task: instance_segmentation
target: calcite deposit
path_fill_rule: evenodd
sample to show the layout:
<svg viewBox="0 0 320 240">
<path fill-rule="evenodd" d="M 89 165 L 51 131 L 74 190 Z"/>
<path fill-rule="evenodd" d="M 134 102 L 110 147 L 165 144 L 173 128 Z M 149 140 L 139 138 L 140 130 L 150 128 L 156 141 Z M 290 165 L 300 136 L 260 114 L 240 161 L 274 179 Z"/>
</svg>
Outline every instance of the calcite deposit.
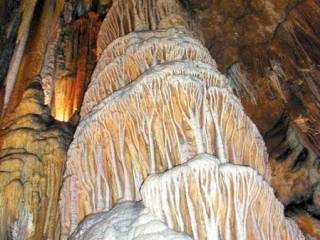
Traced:
<svg viewBox="0 0 320 240">
<path fill-rule="evenodd" d="M 145 208 L 141 202 L 123 201 L 125 202 L 118 203 L 112 210 L 89 215 L 80 223 L 75 231 L 70 238 L 72 240 L 102 240 L 106 239 L 111 240 L 151 240 L 155 239 L 160 240 L 191 240 L 192 238 L 187 234 L 180 232 L 175 232 L 151 213 L 149 209 Z"/>
<path fill-rule="evenodd" d="M 59 192 L 62 182 L 63 167 L 66 156 L 67 147 L 70 141 L 71 130 L 66 127 L 59 126 L 50 115 L 48 109 L 43 104 L 43 97 L 42 90 L 39 79 L 33 82 L 26 90 L 19 105 L 12 114 L 8 117 L 8 121 L 1 128 L 0 157 L 0 239 L 6 240 L 13 239 L 53 239 L 56 230 L 55 226 L 58 215 L 58 206 Z"/>
<path fill-rule="evenodd" d="M 179 239 L 319 239 L 320 196 L 319 93 L 319 39 L 320 6 L 318 0 L 48 0 L 2 0 L 0 4 L 0 239 L 56 239 L 106 239 L 110 240 Z"/>
<path fill-rule="evenodd" d="M 270 181 L 270 172 L 264 143 L 256 128 L 242 110 L 241 104 L 231 91 L 228 80 L 218 71 L 215 63 L 199 40 L 192 34 L 186 18 L 178 1 L 147 1 L 118 1 L 113 5 L 102 24 L 98 39 L 98 49 L 100 57 L 85 95 L 81 111 L 81 120 L 69 149 L 64 182 L 60 201 L 62 238 L 67 238 L 86 215 L 112 209 L 117 202 L 125 200 L 141 200 L 140 188 L 145 179 L 151 174 L 163 172 L 171 168 L 174 174 L 179 174 L 175 169 L 198 154 L 205 153 L 216 155 L 221 163 L 230 162 L 234 164 L 247 165 L 256 170 L 266 181 Z M 296 225 L 283 219 L 283 209 L 274 197 L 268 202 L 277 206 L 274 210 L 278 220 L 273 220 L 273 214 L 263 220 L 275 225 L 284 224 L 283 231 L 274 230 L 263 232 L 261 224 L 256 224 L 257 233 L 250 233 L 249 238 L 259 237 L 270 238 L 276 233 L 277 237 L 290 239 L 292 235 L 302 238 Z M 219 220 L 225 216 L 209 216 L 206 221 L 213 221 L 213 233 L 207 234 L 208 228 L 200 227 L 205 223 L 191 215 L 185 224 L 189 227 L 179 225 L 175 230 L 188 232 L 195 239 L 215 239 L 219 234 L 218 226 L 224 224 Z M 222 240 L 228 236 L 244 236 L 245 230 L 235 230 L 221 235 Z M 232 223 L 245 224 L 244 216 L 227 216 Z M 267 183 L 258 185 L 260 180 L 257 176 L 257 191 L 271 191 Z M 172 228 L 174 224 L 167 218 L 160 218 Z M 151 196 L 157 198 L 168 190 L 164 189 L 158 191 L 159 195 Z M 201 201 L 200 195 L 194 194 L 194 201 Z M 252 199 L 258 204 L 259 196 L 254 195 Z M 229 200 L 235 204 L 239 200 L 235 197 Z M 256 208 L 253 213 L 259 215 L 261 210 Z M 185 209 L 179 209 L 181 215 L 186 214 Z M 215 200 L 211 198 L 206 205 L 212 204 Z M 218 191 L 211 188 L 204 191 L 213 192 Z M 198 206 L 192 211 L 201 211 Z M 164 203 L 153 203 L 159 207 Z M 177 210 L 167 207 L 169 212 Z M 213 181 L 214 176 L 206 181 Z M 186 192 L 181 192 L 182 199 Z M 154 184 L 147 181 L 148 186 Z M 172 14 L 172 9 L 178 9 Z M 200 183 L 196 188 L 202 188 Z M 159 6 L 159 10 L 152 5 Z M 211 207 L 218 208 L 218 204 Z"/>
<path fill-rule="evenodd" d="M 181 165 L 162 173 L 152 175 L 148 177 L 142 186 L 141 193 L 144 204 L 157 216 L 162 220 L 168 223 L 168 226 L 178 231 L 186 232 L 193 236 L 193 239 L 296 239 L 305 239 L 294 222 L 283 217 L 283 206 L 276 198 L 271 187 L 251 168 L 228 163 L 223 163 L 218 159 L 210 155 L 202 154 Z"/>
</svg>

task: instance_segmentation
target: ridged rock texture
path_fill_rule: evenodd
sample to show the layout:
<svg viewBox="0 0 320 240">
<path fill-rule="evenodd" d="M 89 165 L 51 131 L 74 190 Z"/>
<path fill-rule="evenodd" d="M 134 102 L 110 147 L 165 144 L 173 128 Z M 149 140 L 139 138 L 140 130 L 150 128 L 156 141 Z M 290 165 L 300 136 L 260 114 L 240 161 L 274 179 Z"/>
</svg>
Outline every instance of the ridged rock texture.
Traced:
<svg viewBox="0 0 320 240">
<path fill-rule="evenodd" d="M 0 6 L 1 37 L 0 44 L 1 107 L 0 164 L 0 239 L 53 239 L 61 233 L 56 227 L 59 219 L 58 203 L 67 149 L 72 137 L 73 124 L 63 124 L 56 121 L 54 117 L 63 120 L 69 119 L 69 112 L 73 113 L 80 103 L 87 79 L 87 75 L 93 67 L 96 53 L 91 50 L 95 45 L 95 33 L 90 34 L 99 23 L 95 14 L 88 16 L 78 17 L 72 24 L 67 22 L 74 18 L 72 9 L 66 7 L 64 1 L 58 0 L 32 1 L 26 0 L 18 1 L 9 1 L 1 1 Z M 57 112 L 54 106 L 54 101 L 61 103 L 59 93 L 73 92 L 70 102 L 76 102 L 72 105 L 65 103 L 65 108 L 72 109 L 66 114 L 62 111 Z M 72 83 L 67 88 L 61 87 L 54 91 L 56 85 L 62 86 L 56 81 L 65 67 L 77 78 L 76 83 L 68 76 Z M 63 42 L 67 42 L 64 49 L 77 49 L 68 59 L 65 52 L 60 51 Z M 64 39 L 65 34 L 75 36 L 69 42 Z M 72 18 L 61 19 L 60 15 L 64 12 L 66 16 L 72 15 Z M 78 42 L 88 47 L 80 49 Z M 65 116 L 64 118 L 57 117 L 58 114 Z"/>
<path fill-rule="evenodd" d="M 271 185 L 277 198 L 284 206 L 285 214 L 297 223 L 307 239 L 320 239 L 320 120 L 320 87 L 319 83 L 320 35 L 320 5 L 318 0 L 155 0 L 151 1 L 85 0 L 0 0 L 0 7 L 0 200 L 0 239 L 60 239 L 62 220 L 66 222 L 63 238 L 70 235 L 72 230 L 76 229 L 71 238 L 103 238 L 102 233 L 96 234 L 95 229 L 102 227 L 106 239 L 149 238 L 159 239 L 174 236 L 183 227 L 192 238 L 188 215 L 178 223 L 171 222 L 159 213 L 160 206 L 151 206 L 139 189 L 148 176 L 167 176 L 168 181 L 175 178 L 175 174 L 164 174 L 175 169 L 183 175 L 193 176 L 188 171 L 189 160 L 203 153 L 210 154 L 205 158 L 217 160 L 210 168 L 219 169 L 226 164 L 238 169 L 238 164 L 257 170 L 249 176 L 262 176 L 250 186 Z M 219 182 L 211 181 L 214 186 L 222 188 L 227 177 L 218 170 Z M 178 180 L 174 186 L 166 185 L 165 190 L 187 188 L 186 182 Z M 65 166 L 66 152 L 80 119 L 81 121 L 69 151 L 69 163 Z M 164 231 L 160 233 L 144 226 L 152 226 L 152 221 Z M 175 199 L 169 199 L 168 207 L 179 210 Z M 64 193 L 60 196 L 64 168 L 66 168 Z M 275 215 L 279 226 L 284 222 L 278 208 L 279 212 Z M 118 216 L 120 212 L 130 216 L 126 225 L 126 217 Z M 278 206 L 273 197 L 268 198 L 274 206 Z M 251 191 L 246 196 L 253 196 L 256 191 Z M 56 206 L 61 197 L 60 210 Z M 195 173 L 206 172 L 198 168 Z M 180 213 L 172 211 L 172 217 Z M 261 222 L 265 216 L 259 215 Z"/>
<path fill-rule="evenodd" d="M 319 164 L 320 149 L 319 138 L 320 87 L 319 83 L 320 35 L 320 4 L 318 0 L 246 0 L 242 1 L 232 0 L 191 0 L 189 6 L 194 18 L 198 20 L 207 47 L 216 60 L 220 70 L 228 75 L 233 82 L 233 87 L 239 96 L 246 112 L 255 123 L 263 136 L 267 146 L 272 172 L 272 184 L 277 196 L 289 212 L 307 211 L 310 218 L 309 223 L 316 222 L 320 215 L 320 203 L 317 197 L 319 193 L 320 171 Z M 314 236 L 315 240 L 319 238 L 318 234 Z"/>
<path fill-rule="evenodd" d="M 0 156 L 0 239 L 6 240 L 13 239 L 53 239 L 56 230 L 55 226 L 58 219 L 58 209 L 59 190 L 62 183 L 62 176 L 67 147 L 70 141 L 70 130 L 57 124 L 50 115 L 49 109 L 43 105 L 43 97 L 42 90 L 39 79 L 31 83 L 23 94 L 21 102 L 2 127 L 1 131 Z"/>
<path fill-rule="evenodd" d="M 184 215 L 184 219 L 179 219 L 177 224 L 173 223 L 169 217 L 158 216 L 171 227 L 178 231 L 185 231 L 195 239 L 216 239 L 216 235 L 223 239 L 270 239 L 303 239 L 300 231 L 294 223 L 285 219 L 283 209 L 272 193 L 268 183 L 270 179 L 270 172 L 264 142 L 255 126 L 245 114 L 239 101 L 232 92 L 227 78 L 220 74 L 213 59 L 197 38 L 185 10 L 179 1 L 149 0 L 121 0 L 114 2 L 102 24 L 98 37 L 97 44 L 99 59 L 83 101 L 80 122 L 68 151 L 64 183 L 61 193 L 61 238 L 65 240 L 88 214 L 94 214 L 112 209 L 118 201 L 137 201 L 142 199 L 149 208 L 168 207 L 165 211 Z M 210 174 L 202 169 L 202 163 L 194 169 L 209 177 L 196 177 L 189 190 L 187 180 L 180 176 L 180 166 L 202 152 L 216 156 L 220 163 L 231 162 L 230 166 L 247 165 L 252 170 L 244 170 L 240 167 L 232 167 L 235 176 L 221 176 L 214 164 L 215 160 L 211 159 L 213 165 Z M 170 189 L 157 190 L 157 181 L 148 180 L 141 196 L 140 188 L 146 178 L 151 174 L 160 173 L 170 169 L 170 176 L 165 179 L 173 178 L 172 188 L 185 188 L 179 197 L 184 207 L 174 206 L 167 203 L 156 202 L 156 198 Z M 229 192 L 230 196 L 219 195 L 215 198 L 228 198 L 232 206 L 226 211 L 242 211 L 236 207 L 243 208 L 243 213 L 232 215 L 221 213 L 213 214 L 219 205 L 214 198 L 214 191 Z M 187 191 L 198 191 L 212 193 L 212 199 L 203 200 L 201 194 L 194 194 L 190 201 Z M 243 228 L 223 232 L 224 222 L 230 221 L 230 228 L 235 228 L 231 222 L 243 225 Z M 198 215 L 187 214 L 188 210 L 197 212 L 208 211 L 214 211 L 203 219 Z M 258 203 L 267 200 L 269 206 L 274 206 L 272 212 Z M 254 226 L 246 223 L 253 221 L 260 219 Z M 190 206 L 190 202 L 199 202 L 199 205 Z M 203 226 L 204 221 L 215 228 Z M 168 198 L 177 198 L 171 194 L 168 194 Z M 242 183 L 237 183 L 237 178 L 241 179 Z M 155 206 L 150 202 L 153 197 Z M 246 219 L 246 210 L 250 216 Z M 99 233 L 98 227 L 96 231 L 97 237 Z M 252 169 L 257 171 L 260 177 Z"/>
<path fill-rule="evenodd" d="M 169 170 L 164 173 L 154 174 L 148 177 L 142 186 L 141 192 L 144 204 L 154 212 L 159 218 L 168 223 L 168 226 L 179 231 L 184 231 L 192 235 L 194 239 L 292 239 L 305 239 L 293 221 L 286 219 L 283 215 L 283 206 L 276 198 L 271 187 L 252 168 L 228 163 L 221 163 L 221 161 L 209 155 L 202 154 L 181 165 Z"/>
<path fill-rule="evenodd" d="M 84 93 L 90 78 L 89 78 L 96 62 L 96 38 L 101 22 L 96 12 L 86 10 L 87 6 L 83 2 L 58 0 L 36 0 L 32 1 L 26 0 L 18 1 L 15 0 L 11 1 L 5 1 L 3 8 L 11 12 L 12 19 L 1 19 L 3 24 L 3 34 L 7 33 L 8 39 L 3 39 L 3 44 L 12 41 L 12 46 L 4 47 L 0 53 L 0 61 L 5 62 L 0 68 L 0 73 L 6 74 L 4 79 L 1 79 L 2 95 L 0 104 L 2 109 L 1 115 L 5 118 L 6 115 L 11 113 L 17 106 L 25 89 L 36 76 L 41 76 L 41 81 L 45 97 L 45 104 L 49 106 L 52 115 L 59 121 L 68 121 L 74 116 L 78 114 Z M 9 66 L 6 62 L 10 62 Z"/>
</svg>

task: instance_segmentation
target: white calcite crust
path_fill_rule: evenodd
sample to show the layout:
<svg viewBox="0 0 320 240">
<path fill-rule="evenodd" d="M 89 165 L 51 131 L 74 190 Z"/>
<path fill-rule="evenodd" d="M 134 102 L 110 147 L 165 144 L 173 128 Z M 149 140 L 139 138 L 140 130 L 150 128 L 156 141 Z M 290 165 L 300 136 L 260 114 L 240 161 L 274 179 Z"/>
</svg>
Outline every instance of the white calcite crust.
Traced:
<svg viewBox="0 0 320 240">
<path fill-rule="evenodd" d="M 77 225 L 87 216 L 94 213 L 100 220 L 99 213 L 111 210 L 111 214 L 119 211 L 112 208 L 120 201 L 138 201 L 142 199 L 152 211 L 173 229 L 193 235 L 194 239 L 247 239 L 282 239 L 278 236 L 300 236 L 300 232 L 294 224 L 284 218 L 282 206 L 276 199 L 267 183 L 270 179 L 270 170 L 264 142 L 256 127 L 245 114 L 240 102 L 230 89 L 229 80 L 218 71 L 217 67 L 208 50 L 191 34 L 188 18 L 178 0 L 119 0 L 114 2 L 103 23 L 99 34 L 98 45 L 99 60 L 85 95 L 81 111 L 81 119 L 68 152 L 64 183 L 61 192 L 60 210 L 61 220 L 61 238 L 65 239 L 76 229 L 82 237 L 82 228 L 89 228 L 83 232 L 91 233 L 91 227 L 82 227 Z M 197 155 L 205 153 L 216 156 L 220 163 L 229 163 L 219 168 L 214 159 L 194 160 L 188 166 L 188 161 Z M 256 204 L 259 199 L 265 200 L 272 206 L 272 210 L 264 205 L 260 207 Z M 106 223 L 88 219 L 93 229 Z M 121 239 L 119 231 L 108 234 L 108 239 Z M 151 174 L 160 174 L 167 171 L 164 175 L 154 175 L 146 180 L 141 196 L 140 188 L 147 177 Z M 193 178 L 189 170 L 194 168 L 197 178 Z M 131 224 L 133 219 L 124 215 Z M 162 178 L 168 181 L 161 186 Z M 200 162 L 197 168 L 193 162 Z M 148 231 L 146 226 L 139 229 Z M 179 201 L 184 202 L 184 206 L 179 205 Z M 167 202 L 161 200 L 164 195 Z M 235 166 L 231 163 L 248 167 Z M 191 176 L 189 180 L 183 176 Z M 154 229 L 159 226 L 155 222 Z M 253 202 L 255 207 L 250 210 Z M 207 165 L 209 170 L 203 170 Z"/>
<path fill-rule="evenodd" d="M 263 141 L 255 127 L 243 112 L 240 104 L 228 90 L 214 87 L 208 88 L 196 78 L 189 76 L 172 76 L 161 81 L 148 78 L 136 81 L 131 85 L 118 91 L 109 97 L 100 102 L 86 118 L 82 120 L 74 136 L 74 140 L 69 149 L 65 175 L 67 176 L 62 191 L 62 205 L 64 222 L 75 226 L 87 214 L 109 209 L 120 199 L 131 200 L 140 200 L 139 189 L 144 179 L 151 173 L 164 171 L 184 162 L 199 153 L 208 153 L 216 155 L 223 161 L 229 160 L 234 163 L 248 165 L 258 170 L 261 175 L 269 180 L 269 170 Z"/>
<path fill-rule="evenodd" d="M 227 80 L 216 69 L 215 61 L 211 57 L 209 51 L 197 40 L 175 29 L 170 29 L 166 31 L 142 32 L 129 34 L 116 40 L 105 49 L 98 63 L 92 76 L 92 80 L 89 85 L 85 95 L 81 112 L 83 118 L 92 108 L 104 98 L 119 89 L 129 84 L 140 77 L 144 72 L 150 72 L 156 77 L 155 71 L 153 72 L 153 67 L 159 65 L 164 65 L 163 68 L 167 67 L 166 74 L 173 74 L 179 72 L 182 74 L 189 69 L 190 74 L 197 74 L 197 66 L 190 66 L 193 62 L 199 65 L 213 65 L 206 68 L 208 78 L 202 77 L 201 79 L 206 82 L 215 77 L 217 83 L 221 84 L 226 84 Z M 174 63 L 182 60 L 186 66 L 179 66 L 175 72 L 176 67 Z M 203 73 L 204 68 L 198 70 Z"/>
<path fill-rule="evenodd" d="M 165 223 L 161 221 L 150 212 L 150 210 L 146 209 L 141 202 L 120 202 L 112 210 L 89 215 L 79 224 L 76 230 L 69 239 L 72 240 L 191 240 L 191 237 L 184 233 L 176 232 L 168 227 Z"/>
<path fill-rule="evenodd" d="M 179 1 L 173 0 L 118 0 L 114 2 L 112 7 L 105 18 L 98 36 L 97 46 L 99 55 L 113 40 L 126 35 L 131 32 L 148 31 L 152 30 L 165 29 L 172 27 L 179 28 L 186 31 L 189 27 L 187 15 Z"/>
<path fill-rule="evenodd" d="M 180 231 L 189 233 L 195 240 L 199 239 L 218 240 L 249 239 L 280 240 L 305 239 L 294 222 L 284 217 L 284 209 L 282 205 L 276 198 L 271 187 L 252 168 L 226 163 L 222 163 L 216 158 L 210 155 L 203 154 L 183 164 L 160 174 L 153 174 L 146 179 L 141 190 L 143 202 L 154 214 L 167 223 L 170 228 Z"/>
</svg>

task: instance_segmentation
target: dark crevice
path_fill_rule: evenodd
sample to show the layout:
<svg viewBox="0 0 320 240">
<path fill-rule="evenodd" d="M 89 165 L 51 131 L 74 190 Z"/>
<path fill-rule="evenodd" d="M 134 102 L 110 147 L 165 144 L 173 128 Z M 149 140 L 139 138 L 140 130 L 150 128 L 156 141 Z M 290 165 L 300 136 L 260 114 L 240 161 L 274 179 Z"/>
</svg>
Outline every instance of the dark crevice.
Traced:
<svg viewBox="0 0 320 240">
<path fill-rule="evenodd" d="M 302 163 L 305 162 L 306 158 L 307 160 L 308 155 L 308 151 L 305 147 L 299 154 L 297 158 L 295 160 L 293 165 L 292 166 L 292 170 L 293 172 L 297 170 L 301 167 Z"/>
<path fill-rule="evenodd" d="M 4 82 L 9 66 L 11 58 L 15 48 L 18 29 L 21 21 L 21 16 L 19 12 L 19 1 L 12 0 L 6 1 L 3 13 L 0 17 L 0 47 L 1 45 L 0 52 L 0 87 L 3 87 Z"/>
</svg>

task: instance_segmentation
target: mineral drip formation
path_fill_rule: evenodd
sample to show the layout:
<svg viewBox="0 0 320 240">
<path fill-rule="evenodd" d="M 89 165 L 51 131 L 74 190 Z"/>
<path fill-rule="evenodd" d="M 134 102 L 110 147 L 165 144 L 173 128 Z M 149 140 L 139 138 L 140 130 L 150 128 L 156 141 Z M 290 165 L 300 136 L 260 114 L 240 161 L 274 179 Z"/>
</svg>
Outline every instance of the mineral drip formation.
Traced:
<svg viewBox="0 0 320 240">
<path fill-rule="evenodd" d="M 275 197 L 272 188 L 250 167 L 236 165 L 228 163 L 221 163 L 219 159 L 215 158 L 210 155 L 202 154 L 191 160 L 166 172 L 152 175 L 148 177 L 142 187 L 141 192 L 144 204 L 157 216 L 162 220 L 168 223 L 168 226 L 179 231 L 189 233 L 195 239 L 282 239 L 304 239 L 293 220 L 286 219 L 283 215 L 283 206 Z"/>
<path fill-rule="evenodd" d="M 118 215 L 128 207 L 118 202 L 142 201 L 155 219 L 155 227 L 161 220 L 173 231 L 181 231 L 195 239 L 302 239 L 300 231 L 295 224 L 285 218 L 281 204 L 276 199 L 269 185 L 270 173 L 264 142 L 255 126 L 245 114 L 240 103 L 231 90 L 228 80 L 218 70 L 208 51 L 197 37 L 186 12 L 178 0 L 119 0 L 114 2 L 101 27 L 97 42 L 99 59 L 84 98 L 81 110 L 81 120 L 68 151 L 64 182 L 61 192 L 60 210 L 61 224 L 61 239 L 66 239 L 74 232 L 72 239 L 116 239 L 118 235 L 103 235 L 99 230 L 105 227 L 113 229 L 112 220 L 102 214 Z M 131 216 L 132 228 L 124 239 L 138 239 L 129 234 L 139 223 L 140 219 Z M 212 156 L 202 160 L 191 160 L 196 156 L 204 153 Z M 88 231 L 90 238 L 81 237 L 81 233 Z M 141 203 L 136 203 L 129 207 L 139 209 Z"/>
<path fill-rule="evenodd" d="M 16 109 L 8 118 L 6 124 L 2 125 L 0 147 L 0 240 L 49 239 L 53 239 L 56 231 L 56 224 L 58 219 L 58 208 L 59 192 L 62 182 L 63 171 L 66 154 L 66 149 L 70 141 L 70 131 L 56 124 L 51 116 L 48 108 L 44 106 L 43 96 L 39 78 L 31 83 L 22 96 L 22 100 Z"/>
<path fill-rule="evenodd" d="M 70 240 L 91 240 L 104 239 L 137 240 L 191 240 L 192 238 L 185 233 L 177 232 L 171 229 L 163 222 L 150 212 L 150 210 L 144 207 L 141 202 L 126 201 L 117 204 L 112 210 L 105 212 L 101 212 L 88 216 L 85 220 L 80 223 L 75 232 L 71 235 Z"/>
</svg>

